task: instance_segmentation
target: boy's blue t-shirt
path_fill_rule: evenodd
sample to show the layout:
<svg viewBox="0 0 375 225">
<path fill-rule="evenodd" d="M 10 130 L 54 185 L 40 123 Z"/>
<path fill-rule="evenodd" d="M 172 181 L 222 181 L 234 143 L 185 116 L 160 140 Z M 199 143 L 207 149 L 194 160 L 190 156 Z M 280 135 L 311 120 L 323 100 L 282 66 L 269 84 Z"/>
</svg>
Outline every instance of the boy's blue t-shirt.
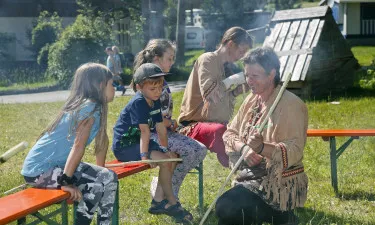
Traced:
<svg viewBox="0 0 375 225">
<path fill-rule="evenodd" d="M 57 166 L 64 168 L 69 154 L 73 146 L 76 136 L 76 127 L 72 127 L 72 119 L 77 114 L 69 113 L 64 113 L 59 123 L 53 131 L 49 133 L 48 132 L 43 135 L 32 148 L 29 152 L 24 162 L 21 174 L 30 177 L 35 177 Z M 94 123 L 91 129 L 86 145 L 90 144 L 97 134 L 100 124 L 100 105 L 88 100 L 84 103 L 82 105 L 80 109 L 75 112 L 78 113 L 78 117 L 77 125 L 81 121 L 90 117 L 94 117 Z"/>
<path fill-rule="evenodd" d="M 138 91 L 121 112 L 119 117 L 113 129 L 114 136 L 113 137 L 113 142 L 112 149 L 116 151 L 124 149 L 129 146 L 140 143 L 140 135 L 139 124 L 149 124 L 150 129 L 154 128 L 156 123 L 159 123 L 163 121 L 161 110 L 161 105 L 159 100 L 154 101 L 153 107 L 150 107 L 147 102 L 143 95 Z"/>
</svg>

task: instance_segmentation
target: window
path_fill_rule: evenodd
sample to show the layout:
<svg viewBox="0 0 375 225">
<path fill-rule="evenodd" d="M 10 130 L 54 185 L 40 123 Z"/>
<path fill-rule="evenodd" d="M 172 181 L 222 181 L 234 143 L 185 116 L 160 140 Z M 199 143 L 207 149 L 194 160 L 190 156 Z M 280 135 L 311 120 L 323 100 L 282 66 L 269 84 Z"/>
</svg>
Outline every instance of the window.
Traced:
<svg viewBox="0 0 375 225">
<path fill-rule="evenodd" d="M 196 39 L 197 35 L 197 33 L 189 32 L 187 34 L 187 39 Z"/>
<path fill-rule="evenodd" d="M 371 35 L 371 36 L 375 35 L 375 3 L 361 3 L 361 35 Z"/>
<path fill-rule="evenodd" d="M 375 3 L 361 3 L 361 11 L 362 19 L 364 20 L 368 20 L 375 19 Z"/>
</svg>

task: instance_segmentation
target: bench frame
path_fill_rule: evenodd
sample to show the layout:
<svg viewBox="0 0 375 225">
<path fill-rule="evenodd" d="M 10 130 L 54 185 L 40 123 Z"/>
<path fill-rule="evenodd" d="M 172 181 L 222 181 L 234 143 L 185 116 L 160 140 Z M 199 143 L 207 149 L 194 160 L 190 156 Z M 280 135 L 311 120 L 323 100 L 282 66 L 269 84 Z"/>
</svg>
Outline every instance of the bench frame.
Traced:
<svg viewBox="0 0 375 225">
<path fill-rule="evenodd" d="M 329 141 L 330 156 L 331 172 L 331 184 L 336 194 L 338 193 L 338 187 L 337 166 L 337 160 L 352 142 L 353 140 L 357 139 L 361 136 L 375 136 L 375 129 L 361 130 L 348 130 L 344 129 L 328 130 L 312 129 L 307 130 L 307 137 L 322 137 L 324 141 Z M 338 148 L 336 146 L 336 136 L 341 137 L 350 137 L 347 141 Z"/>
<path fill-rule="evenodd" d="M 17 199 L 21 198 L 20 204 L 16 205 L 10 205 L 7 210 L 19 210 L 15 214 L 2 218 L 1 219 L 0 224 L 6 224 L 13 221 L 17 221 L 17 224 L 26 224 L 26 216 L 31 215 L 37 218 L 28 224 L 32 225 L 42 223 L 40 222 L 45 222 L 52 225 L 59 224 L 55 221 L 51 219 L 61 213 L 61 224 L 68 225 L 68 221 L 67 217 L 68 213 L 67 200 L 69 197 L 69 193 L 59 190 L 49 190 L 33 188 L 28 188 L 28 189 L 6 196 L 0 199 L 4 204 L 10 199 Z M 39 211 L 53 205 L 54 204 L 60 204 L 60 207 L 53 211 L 49 213 L 44 215 L 41 213 Z M 29 202 L 34 202 L 35 199 L 38 199 L 38 203 L 34 203 L 32 207 L 23 207 L 22 200 L 26 204 Z M 39 199 L 40 195 L 44 192 L 48 196 L 43 199 Z"/>
<path fill-rule="evenodd" d="M 128 167 L 121 167 L 111 168 L 118 176 L 119 180 L 123 178 L 131 175 L 151 168 L 148 164 L 136 164 Z M 198 174 L 198 192 L 199 208 L 201 215 L 203 212 L 203 162 L 202 162 L 195 168 L 198 172 L 188 172 L 191 173 Z M 112 219 L 112 225 L 118 225 L 119 223 L 119 188 L 117 188 L 116 195 L 113 212 Z M 120 163 L 116 160 L 115 160 L 108 163 L 106 164 L 111 164 Z M 134 168 L 130 170 L 129 169 L 129 168 Z"/>
</svg>

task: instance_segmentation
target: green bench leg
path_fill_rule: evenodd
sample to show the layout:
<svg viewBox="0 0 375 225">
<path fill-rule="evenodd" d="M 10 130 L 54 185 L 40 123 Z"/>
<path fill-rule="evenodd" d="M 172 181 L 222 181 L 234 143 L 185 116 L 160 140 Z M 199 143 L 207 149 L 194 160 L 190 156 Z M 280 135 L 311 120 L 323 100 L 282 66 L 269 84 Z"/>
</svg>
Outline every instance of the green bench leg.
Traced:
<svg viewBox="0 0 375 225">
<path fill-rule="evenodd" d="M 337 161 L 340 156 L 346 149 L 351 143 L 354 139 L 359 139 L 359 137 L 357 136 L 352 136 L 343 144 L 337 150 L 336 147 L 336 141 L 335 137 L 331 137 L 329 138 L 330 144 L 330 151 L 331 171 L 331 183 L 333 187 L 336 194 L 338 193 L 338 186 L 337 167 Z"/>
<path fill-rule="evenodd" d="M 115 200 L 113 210 L 112 221 L 112 225 L 118 225 L 119 223 L 119 182 L 117 182 L 117 188 Z"/>
<path fill-rule="evenodd" d="M 61 204 L 62 225 L 68 225 L 68 209 L 67 202 L 65 199 Z"/>
<path fill-rule="evenodd" d="M 26 223 L 26 218 L 24 217 L 17 220 L 17 225 L 25 225 Z"/>
<path fill-rule="evenodd" d="M 198 198 L 199 202 L 199 209 L 201 214 L 203 214 L 203 206 L 204 202 L 202 201 L 204 201 L 203 190 L 203 162 L 201 162 L 197 168 L 198 172 L 198 178 L 199 194 Z"/>
<path fill-rule="evenodd" d="M 28 215 L 31 215 L 35 217 L 35 220 L 29 223 L 26 223 L 26 217 L 21 218 L 17 220 L 17 225 L 24 225 L 28 224 L 30 225 L 39 224 L 44 222 L 44 223 L 52 225 L 55 225 L 60 224 L 50 218 L 53 218 L 60 213 L 61 213 L 61 225 L 68 225 L 68 208 L 67 201 L 65 200 L 60 203 L 60 208 L 48 214 L 44 215 L 43 215 L 37 211 L 37 212 Z"/>
<path fill-rule="evenodd" d="M 339 192 L 338 191 L 337 173 L 337 166 L 336 149 L 336 142 L 335 137 L 330 137 L 330 152 L 331 170 L 331 183 L 334 189 L 335 193 Z"/>
</svg>

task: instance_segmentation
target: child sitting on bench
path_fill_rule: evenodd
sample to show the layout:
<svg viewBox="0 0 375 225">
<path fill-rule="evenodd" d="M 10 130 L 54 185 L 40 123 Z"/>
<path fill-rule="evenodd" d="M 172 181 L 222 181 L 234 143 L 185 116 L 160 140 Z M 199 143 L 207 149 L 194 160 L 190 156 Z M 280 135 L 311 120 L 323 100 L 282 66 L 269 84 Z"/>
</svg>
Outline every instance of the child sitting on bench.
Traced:
<svg viewBox="0 0 375 225">
<path fill-rule="evenodd" d="M 161 95 L 165 73 L 156 65 L 151 63 L 144 63 L 135 72 L 133 76 L 133 84 L 138 91 L 122 111 L 115 125 L 112 149 L 116 158 L 120 161 L 125 162 L 152 159 L 156 160 L 160 159 L 177 158 L 176 154 L 171 152 L 167 149 L 168 143 L 166 126 L 163 123 L 163 119 L 161 111 L 161 104 L 159 99 Z M 159 166 L 159 178 L 154 198 L 149 209 L 149 213 L 154 214 L 165 214 L 173 217 L 178 222 L 187 222 L 193 219 L 191 214 L 181 206 L 174 195 L 172 189 L 172 182 L 173 166 L 171 162 L 165 162 L 152 165 L 152 167 Z M 158 134 L 160 146 L 155 140 L 150 139 L 151 133 L 150 129 L 155 127 Z"/>
<path fill-rule="evenodd" d="M 53 122 L 46 128 L 28 154 L 24 162 L 21 173 L 29 184 L 35 187 L 53 189 L 59 188 L 70 193 L 70 199 L 79 202 L 76 213 L 74 224 L 85 225 L 91 223 L 94 213 L 98 208 L 98 224 L 110 224 L 111 220 L 117 187 L 117 175 L 112 171 L 104 167 L 109 140 L 106 132 L 108 103 L 113 100 L 115 91 L 112 85 L 112 73 L 104 65 L 93 63 L 86 63 L 79 67 L 76 71 L 69 96 L 61 111 Z M 81 162 L 86 147 L 95 137 L 95 152 L 97 165 Z"/>
</svg>

